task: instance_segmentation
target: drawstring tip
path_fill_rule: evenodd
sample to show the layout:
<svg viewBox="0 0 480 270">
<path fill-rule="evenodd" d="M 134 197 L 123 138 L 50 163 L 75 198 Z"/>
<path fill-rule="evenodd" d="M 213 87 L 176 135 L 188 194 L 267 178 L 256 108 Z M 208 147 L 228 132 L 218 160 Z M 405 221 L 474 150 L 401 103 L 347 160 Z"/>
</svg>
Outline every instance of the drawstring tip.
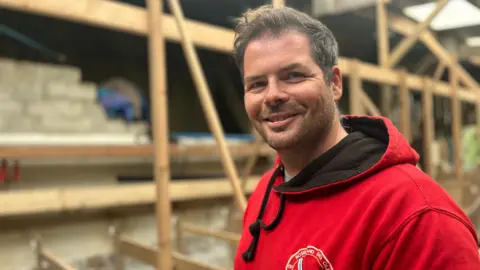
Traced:
<svg viewBox="0 0 480 270">
<path fill-rule="evenodd" d="M 252 252 L 248 251 L 247 251 L 243 253 L 242 256 L 244 261 L 247 262 L 248 262 L 252 260 L 253 256 Z"/>
</svg>

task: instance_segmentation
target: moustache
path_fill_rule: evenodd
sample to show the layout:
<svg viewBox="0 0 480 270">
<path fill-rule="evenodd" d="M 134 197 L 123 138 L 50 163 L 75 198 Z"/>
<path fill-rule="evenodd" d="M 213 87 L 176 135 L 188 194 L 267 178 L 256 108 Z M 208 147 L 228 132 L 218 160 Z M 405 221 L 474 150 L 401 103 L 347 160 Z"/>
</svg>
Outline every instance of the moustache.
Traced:
<svg viewBox="0 0 480 270">
<path fill-rule="evenodd" d="M 266 105 L 262 110 L 260 114 L 261 117 L 267 117 L 268 115 L 280 113 L 293 113 L 297 114 L 305 112 L 305 108 L 299 104 L 291 103 L 282 103 L 284 104 L 270 105 Z"/>
</svg>

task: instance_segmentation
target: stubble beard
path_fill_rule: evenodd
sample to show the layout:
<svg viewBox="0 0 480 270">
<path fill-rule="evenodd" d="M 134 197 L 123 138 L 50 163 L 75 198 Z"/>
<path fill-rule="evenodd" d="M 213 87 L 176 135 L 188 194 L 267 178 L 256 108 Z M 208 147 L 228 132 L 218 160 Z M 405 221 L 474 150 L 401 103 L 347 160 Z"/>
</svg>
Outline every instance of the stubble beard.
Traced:
<svg viewBox="0 0 480 270">
<path fill-rule="evenodd" d="M 317 144 L 318 142 L 323 140 L 331 131 L 336 112 L 336 108 L 334 103 L 326 100 L 321 106 L 324 108 L 316 112 L 316 114 L 312 116 L 307 114 L 298 116 L 293 125 L 284 130 L 276 132 L 270 130 L 263 122 L 256 122 L 255 127 L 257 131 L 270 147 L 278 151 L 293 149 L 301 149 L 305 147 L 309 148 Z"/>
</svg>

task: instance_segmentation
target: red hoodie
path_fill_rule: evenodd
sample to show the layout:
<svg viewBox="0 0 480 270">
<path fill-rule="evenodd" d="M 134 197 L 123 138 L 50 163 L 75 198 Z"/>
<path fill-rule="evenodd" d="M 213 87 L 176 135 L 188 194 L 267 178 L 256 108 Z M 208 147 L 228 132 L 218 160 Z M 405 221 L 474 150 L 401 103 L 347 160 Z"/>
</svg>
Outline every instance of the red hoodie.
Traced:
<svg viewBox="0 0 480 270">
<path fill-rule="evenodd" d="M 282 162 L 277 158 L 276 167 L 265 174 L 250 198 L 244 217 L 243 231 L 234 264 L 236 270 L 258 269 L 265 270 L 283 269 L 306 270 L 320 269 L 327 270 L 448 270 L 480 270 L 480 259 L 477 249 L 478 241 L 474 226 L 469 219 L 443 188 L 415 166 L 418 160 L 418 155 L 389 120 L 381 117 L 358 117 L 350 116 L 343 119 L 349 135 L 328 151 L 313 161 L 302 171 L 288 182 L 284 182 Z"/>
</svg>

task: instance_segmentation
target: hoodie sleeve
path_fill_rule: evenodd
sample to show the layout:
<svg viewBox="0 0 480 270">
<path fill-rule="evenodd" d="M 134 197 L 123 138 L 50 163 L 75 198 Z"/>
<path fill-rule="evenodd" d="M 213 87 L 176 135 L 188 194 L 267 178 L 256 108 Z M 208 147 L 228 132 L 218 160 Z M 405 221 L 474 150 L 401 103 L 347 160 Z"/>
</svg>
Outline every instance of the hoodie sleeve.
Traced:
<svg viewBox="0 0 480 270">
<path fill-rule="evenodd" d="M 480 269 L 480 258 L 478 250 L 477 238 L 472 228 L 459 218 L 450 213 L 433 210 L 429 210 L 410 218 L 404 225 L 393 234 L 386 243 L 374 263 L 373 270 L 399 270 L 403 269 L 416 270 L 448 270 L 452 269 L 472 270 L 476 270 Z"/>
</svg>

